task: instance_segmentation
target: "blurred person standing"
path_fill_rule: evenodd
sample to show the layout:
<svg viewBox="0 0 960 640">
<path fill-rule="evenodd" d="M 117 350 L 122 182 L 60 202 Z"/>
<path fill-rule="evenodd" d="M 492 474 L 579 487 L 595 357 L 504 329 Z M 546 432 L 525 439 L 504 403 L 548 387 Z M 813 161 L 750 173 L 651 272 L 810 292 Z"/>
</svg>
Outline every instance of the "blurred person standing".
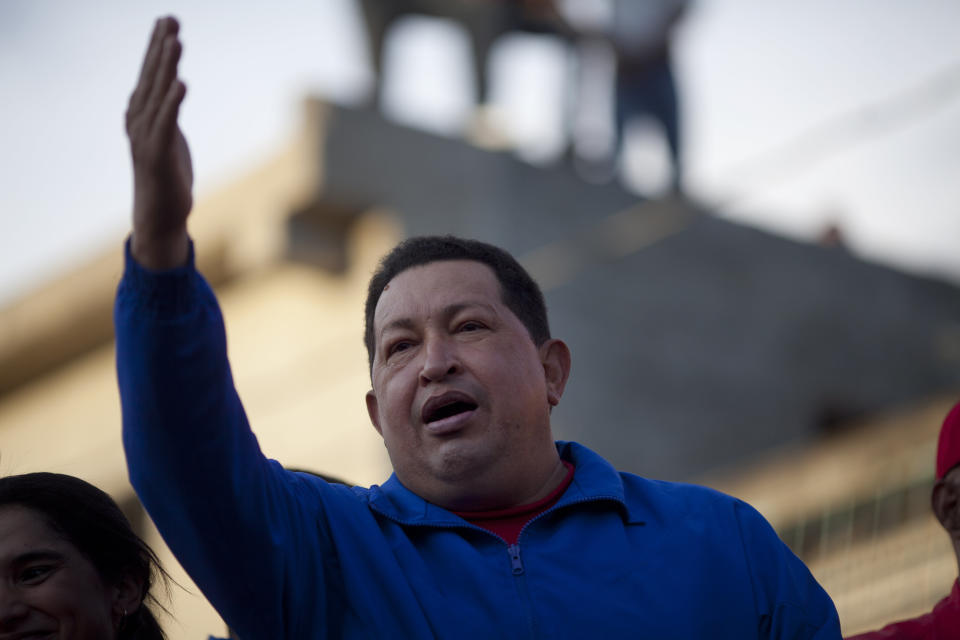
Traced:
<svg viewBox="0 0 960 640">
<path fill-rule="evenodd" d="M 939 435 L 936 462 L 936 479 L 931 496 L 932 510 L 949 536 L 960 568 L 960 403 L 957 403 L 946 416 Z M 851 636 L 848 640 L 955 640 L 960 638 L 960 577 L 957 578 L 949 595 L 936 604 L 932 611 L 915 618 L 892 623 L 879 630 Z"/>
<path fill-rule="evenodd" d="M 683 169 L 681 125 L 678 94 L 673 69 L 671 42 L 676 25 L 687 10 L 687 0 L 613 0 L 612 19 L 609 29 L 609 39 L 616 55 L 615 88 L 615 137 L 612 161 L 615 167 L 619 165 L 623 151 L 626 130 L 631 121 L 640 116 L 651 116 L 662 129 L 668 151 L 671 171 L 670 188 L 677 193 L 682 192 Z"/>
</svg>

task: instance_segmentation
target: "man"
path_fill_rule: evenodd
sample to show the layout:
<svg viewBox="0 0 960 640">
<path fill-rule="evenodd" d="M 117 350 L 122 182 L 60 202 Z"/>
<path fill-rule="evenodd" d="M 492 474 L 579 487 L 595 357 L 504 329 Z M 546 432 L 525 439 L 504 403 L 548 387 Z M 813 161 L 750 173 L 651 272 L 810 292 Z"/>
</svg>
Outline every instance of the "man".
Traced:
<svg viewBox="0 0 960 640">
<path fill-rule="evenodd" d="M 494 246 L 451 238 L 417 238 L 402 244 L 386 257 L 369 285 L 365 336 L 373 384 L 365 399 L 372 423 L 383 437 L 395 472 L 382 487 L 352 488 L 288 470 L 262 456 L 232 384 L 221 317 L 214 296 L 195 268 L 186 223 L 191 204 L 190 156 L 175 119 L 185 91 L 175 72 L 180 52 L 177 22 L 167 17 L 157 23 L 127 114 L 135 177 L 133 229 L 116 304 L 117 353 L 126 449 L 131 481 L 174 553 L 238 636 L 247 640 L 289 638 L 552 638 L 577 637 L 716 638 L 840 638 L 836 612 L 827 595 L 753 508 L 705 488 L 653 481 L 617 472 L 596 454 L 574 443 L 553 443 L 549 412 L 560 401 L 570 369 L 570 354 L 564 342 L 551 337 L 540 289 L 510 255 Z"/>
<path fill-rule="evenodd" d="M 931 496 L 932 507 L 935 515 L 949 536 L 960 568 L 960 402 L 949 411 L 943 422 L 939 436 L 936 461 L 936 479 Z M 952 640 L 960 637 L 960 578 L 958 578 L 948 596 L 944 598 L 928 613 L 915 618 L 893 623 L 880 630 L 854 636 L 849 640 Z"/>
<path fill-rule="evenodd" d="M 641 3 L 634 0 L 615 0 L 610 37 L 617 56 L 615 84 L 615 128 L 614 161 L 618 161 L 623 149 L 627 125 L 635 118 L 646 115 L 653 118 L 662 129 L 670 161 L 670 188 L 676 193 L 681 194 L 683 177 L 681 125 L 678 95 L 673 69 L 671 40 L 677 24 L 686 11 L 687 0 L 647 0 Z"/>
</svg>

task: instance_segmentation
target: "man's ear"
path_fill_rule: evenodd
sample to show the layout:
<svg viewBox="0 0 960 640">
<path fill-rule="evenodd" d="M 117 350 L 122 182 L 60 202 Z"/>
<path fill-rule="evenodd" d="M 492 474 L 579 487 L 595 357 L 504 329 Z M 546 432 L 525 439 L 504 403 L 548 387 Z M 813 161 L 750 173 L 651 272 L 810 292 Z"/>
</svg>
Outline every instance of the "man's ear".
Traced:
<svg viewBox="0 0 960 640">
<path fill-rule="evenodd" d="M 550 339 L 543 343 L 539 349 L 540 358 L 544 368 L 549 406 L 556 406 L 559 402 L 568 379 L 571 367 L 571 357 L 570 350 L 564 342 L 558 339 Z"/>
<path fill-rule="evenodd" d="M 953 539 L 960 539 L 960 490 L 955 484 L 944 479 L 940 479 L 934 485 L 931 496 L 932 508 L 937 518 Z"/>
<path fill-rule="evenodd" d="M 372 424 L 379 434 L 382 436 L 382 432 L 380 424 L 378 408 L 378 401 L 374 391 L 372 389 L 367 392 L 365 397 L 368 414 Z"/>
</svg>

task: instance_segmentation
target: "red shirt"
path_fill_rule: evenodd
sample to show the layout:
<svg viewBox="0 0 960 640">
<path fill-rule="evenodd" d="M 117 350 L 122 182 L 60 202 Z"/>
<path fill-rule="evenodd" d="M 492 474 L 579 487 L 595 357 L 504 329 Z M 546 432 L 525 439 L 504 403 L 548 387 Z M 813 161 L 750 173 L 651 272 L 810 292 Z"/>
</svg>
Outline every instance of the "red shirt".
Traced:
<svg viewBox="0 0 960 640">
<path fill-rule="evenodd" d="M 488 530 L 501 537 L 510 545 L 516 544 L 519 535 L 524 526 L 532 519 L 554 505 L 559 499 L 572 481 L 574 474 L 574 465 L 564 460 L 563 464 L 567 470 L 567 475 L 557 488 L 544 498 L 533 503 L 500 510 L 473 512 L 453 512 L 473 524 Z"/>
<path fill-rule="evenodd" d="M 884 627 L 880 630 L 861 634 L 848 638 L 848 640 L 953 640 L 960 639 L 960 578 L 955 582 L 951 594 L 939 602 L 931 612 L 918 617 L 893 623 Z"/>
</svg>

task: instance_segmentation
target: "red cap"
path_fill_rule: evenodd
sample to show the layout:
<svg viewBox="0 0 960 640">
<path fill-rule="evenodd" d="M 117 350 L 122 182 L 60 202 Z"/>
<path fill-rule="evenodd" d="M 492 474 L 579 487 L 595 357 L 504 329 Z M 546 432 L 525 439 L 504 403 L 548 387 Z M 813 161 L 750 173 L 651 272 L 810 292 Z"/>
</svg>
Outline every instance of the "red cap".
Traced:
<svg viewBox="0 0 960 640">
<path fill-rule="evenodd" d="M 937 451 L 936 468 L 936 479 L 942 479 L 952 468 L 960 463 L 960 403 L 956 403 L 944 420 L 940 433 Z"/>
</svg>

